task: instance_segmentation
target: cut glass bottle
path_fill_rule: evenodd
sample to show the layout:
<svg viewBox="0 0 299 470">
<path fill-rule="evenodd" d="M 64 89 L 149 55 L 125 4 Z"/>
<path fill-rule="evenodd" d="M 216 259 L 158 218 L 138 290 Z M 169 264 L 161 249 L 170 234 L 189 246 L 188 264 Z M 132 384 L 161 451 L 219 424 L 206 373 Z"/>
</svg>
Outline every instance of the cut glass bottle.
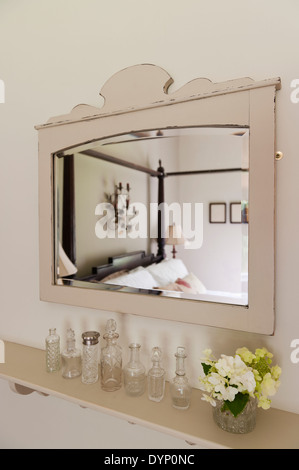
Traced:
<svg viewBox="0 0 299 470">
<path fill-rule="evenodd" d="M 98 344 L 100 333 L 96 331 L 87 331 L 82 334 L 83 341 L 82 364 L 82 375 L 81 379 L 84 384 L 92 384 L 98 381 L 98 348 Z"/>
<path fill-rule="evenodd" d="M 53 328 L 49 330 L 49 335 L 47 336 L 45 341 L 46 345 L 46 368 L 48 372 L 55 372 L 59 370 L 60 368 L 60 338 L 58 334 L 57 335 L 56 330 L 57 329 Z"/>
<path fill-rule="evenodd" d="M 117 390 L 121 388 L 122 376 L 122 352 L 121 348 L 117 343 L 119 335 L 116 331 L 116 322 L 112 319 L 108 319 L 106 326 L 106 333 L 104 334 L 104 338 L 106 341 L 106 346 L 102 348 L 101 353 L 101 386 L 103 390 L 108 391 L 113 391 Z"/>
</svg>

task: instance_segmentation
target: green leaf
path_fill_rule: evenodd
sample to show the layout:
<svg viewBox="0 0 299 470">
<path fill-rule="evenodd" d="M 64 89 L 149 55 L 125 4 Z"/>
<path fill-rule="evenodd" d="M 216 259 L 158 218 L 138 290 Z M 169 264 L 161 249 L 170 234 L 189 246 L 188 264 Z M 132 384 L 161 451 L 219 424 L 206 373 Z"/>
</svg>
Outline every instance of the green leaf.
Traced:
<svg viewBox="0 0 299 470">
<path fill-rule="evenodd" d="M 227 401 L 229 400 L 224 401 L 224 405 L 222 409 L 222 411 L 226 410 L 230 410 L 232 414 L 236 417 L 243 411 L 249 399 L 249 394 L 243 394 L 239 392 L 235 397 L 234 401 L 233 402 Z"/>
<path fill-rule="evenodd" d="M 201 363 L 204 371 L 205 375 L 208 375 L 209 372 L 212 367 L 213 366 L 203 363 Z"/>
</svg>

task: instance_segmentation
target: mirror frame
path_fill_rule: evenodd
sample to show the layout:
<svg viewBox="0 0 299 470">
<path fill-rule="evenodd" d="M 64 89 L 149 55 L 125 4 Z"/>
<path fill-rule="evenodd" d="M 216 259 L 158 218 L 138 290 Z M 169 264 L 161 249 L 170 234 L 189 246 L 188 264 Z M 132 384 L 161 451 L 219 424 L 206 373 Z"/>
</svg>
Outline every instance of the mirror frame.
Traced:
<svg viewBox="0 0 299 470">
<path fill-rule="evenodd" d="M 169 74 L 161 68 L 150 64 L 143 64 L 127 68 L 112 76 L 100 91 L 105 104 L 100 108 L 79 104 L 69 114 L 52 118 L 45 124 L 37 126 L 39 142 L 39 210 L 40 300 L 154 318 L 270 335 L 274 333 L 275 318 L 274 303 L 275 275 L 274 245 L 275 195 L 275 103 L 276 91 L 282 86 L 279 78 L 257 81 L 247 78 L 220 83 L 213 83 L 207 79 L 195 79 L 170 94 L 169 88 L 173 81 Z M 249 248 L 248 271 L 248 306 L 243 306 L 201 301 L 99 290 L 90 286 L 86 288 L 54 284 L 55 229 L 53 160 L 55 153 L 112 136 L 160 128 L 193 127 L 249 127 Z"/>
</svg>

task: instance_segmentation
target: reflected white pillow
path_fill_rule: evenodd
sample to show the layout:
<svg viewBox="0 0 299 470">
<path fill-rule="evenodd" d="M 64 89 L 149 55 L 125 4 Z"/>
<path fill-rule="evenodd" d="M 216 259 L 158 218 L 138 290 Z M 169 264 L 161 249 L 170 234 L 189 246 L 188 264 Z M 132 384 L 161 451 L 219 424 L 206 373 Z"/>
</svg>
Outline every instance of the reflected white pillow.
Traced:
<svg viewBox="0 0 299 470">
<path fill-rule="evenodd" d="M 200 280 L 192 273 L 191 273 L 186 276 L 182 279 L 185 281 L 190 285 L 192 290 L 195 291 L 196 294 L 202 294 L 206 293 L 206 288 Z"/>
<path fill-rule="evenodd" d="M 111 284 L 136 288 L 153 289 L 156 283 L 155 279 L 153 277 L 146 269 L 141 269 L 143 270 L 138 270 L 104 282 L 107 284 Z"/>
<path fill-rule="evenodd" d="M 182 260 L 174 258 L 176 259 L 164 260 L 158 264 L 151 265 L 144 269 L 149 272 L 154 278 L 156 282 L 155 286 L 162 286 L 176 281 L 177 278 L 183 278 L 188 275 L 188 271 Z"/>
</svg>

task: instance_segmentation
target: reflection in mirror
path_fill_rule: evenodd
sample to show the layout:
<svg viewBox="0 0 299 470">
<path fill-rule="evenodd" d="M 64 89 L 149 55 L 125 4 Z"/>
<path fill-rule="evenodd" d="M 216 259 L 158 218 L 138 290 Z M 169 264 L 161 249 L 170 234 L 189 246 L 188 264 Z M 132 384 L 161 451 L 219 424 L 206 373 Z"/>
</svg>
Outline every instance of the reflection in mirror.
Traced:
<svg viewBox="0 0 299 470">
<path fill-rule="evenodd" d="M 237 127 L 193 127 L 189 128 L 158 129 L 117 136 L 60 152 L 54 155 L 55 207 L 55 283 L 99 289 L 104 289 L 184 298 L 248 306 L 248 237 L 249 129 Z"/>
</svg>

